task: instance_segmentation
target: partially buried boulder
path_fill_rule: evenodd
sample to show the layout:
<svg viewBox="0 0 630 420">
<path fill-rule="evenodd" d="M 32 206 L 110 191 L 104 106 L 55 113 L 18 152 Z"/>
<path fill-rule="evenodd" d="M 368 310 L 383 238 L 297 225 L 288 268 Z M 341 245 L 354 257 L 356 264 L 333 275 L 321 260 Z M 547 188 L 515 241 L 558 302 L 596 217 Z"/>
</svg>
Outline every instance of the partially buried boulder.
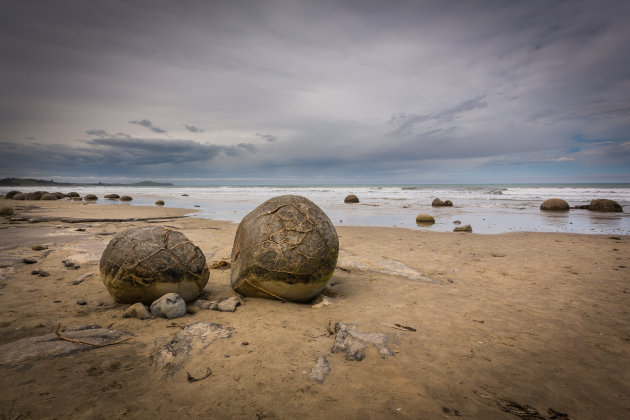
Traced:
<svg viewBox="0 0 630 420">
<path fill-rule="evenodd" d="M 77 197 L 80 197 L 80 194 L 76 192 L 70 192 L 66 195 L 71 198 Z"/>
<path fill-rule="evenodd" d="M 432 206 L 435 207 L 452 207 L 453 205 L 453 203 L 449 200 L 442 201 L 441 199 L 437 198 L 435 198 L 432 203 Z"/>
<path fill-rule="evenodd" d="M 472 232 L 472 229 L 471 225 L 463 225 L 465 226 L 455 227 L 453 230 L 453 232 L 468 232 L 468 233 Z"/>
<path fill-rule="evenodd" d="M 26 200 L 40 200 L 43 195 L 48 193 L 45 191 L 34 191 L 36 192 L 27 193 L 26 196 Z"/>
<path fill-rule="evenodd" d="M 92 194 L 88 194 L 85 196 L 85 200 L 88 201 L 93 201 L 98 200 L 98 197 L 96 195 Z"/>
<path fill-rule="evenodd" d="M 232 262 L 231 283 L 234 290 L 246 296 L 259 297 L 302 302 L 310 300 L 324 288 L 335 270 L 339 249 L 338 236 L 332 223 L 325 213 L 313 202 L 302 196 L 284 195 L 266 201 L 243 218 L 237 229 L 231 258 Z"/>
<path fill-rule="evenodd" d="M 567 211 L 570 209 L 569 205 L 565 200 L 557 198 L 551 198 L 544 201 L 540 206 L 540 210 L 547 211 Z"/>
<path fill-rule="evenodd" d="M 161 227 L 146 226 L 126 230 L 115 236 L 110 242 L 103 253 L 100 263 L 100 276 L 108 291 L 118 303 L 130 303 L 141 302 L 147 305 L 167 293 L 174 292 L 182 296 L 185 301 L 191 301 L 197 298 L 207 283 L 209 276 L 209 272 L 203 252 L 189 240 L 182 233 Z"/>
<path fill-rule="evenodd" d="M 114 193 L 115 194 L 109 194 L 104 196 L 105 199 L 114 200 L 119 199 L 120 197 L 119 195 Z"/>
<path fill-rule="evenodd" d="M 359 199 L 356 195 L 352 194 L 346 196 L 344 200 L 345 203 L 359 203 Z"/>
<path fill-rule="evenodd" d="M 165 204 L 163 200 L 157 200 L 155 203 L 156 206 L 164 206 L 164 204 Z"/>
<path fill-rule="evenodd" d="M 13 200 L 25 200 L 26 198 L 26 194 L 22 193 L 18 193 L 12 196 Z"/>
<path fill-rule="evenodd" d="M 151 314 L 157 317 L 172 319 L 184 316 L 187 311 L 184 299 L 178 293 L 167 293 L 152 303 L 150 307 Z"/>
<path fill-rule="evenodd" d="M 58 198 L 55 194 L 51 193 L 47 193 L 41 196 L 41 200 L 58 200 Z"/>
<path fill-rule="evenodd" d="M 427 225 L 436 223 L 435 222 L 435 220 L 433 216 L 426 214 L 419 214 L 416 218 L 416 223 L 421 225 L 425 224 Z"/>
<path fill-rule="evenodd" d="M 55 192 L 53 193 L 57 198 L 58 199 L 62 199 L 67 197 L 67 195 L 61 192 Z"/>
<path fill-rule="evenodd" d="M 589 205 L 588 209 L 592 211 L 603 212 L 622 212 L 623 210 L 621 205 L 614 200 L 606 199 L 596 199 L 591 201 Z"/>
<path fill-rule="evenodd" d="M 20 194 L 21 192 L 16 190 L 12 190 L 5 194 L 5 198 L 8 199 L 13 199 L 16 194 Z"/>
<path fill-rule="evenodd" d="M 128 196 L 125 195 L 125 196 L 120 197 L 120 201 L 132 201 L 132 197 Z"/>
</svg>

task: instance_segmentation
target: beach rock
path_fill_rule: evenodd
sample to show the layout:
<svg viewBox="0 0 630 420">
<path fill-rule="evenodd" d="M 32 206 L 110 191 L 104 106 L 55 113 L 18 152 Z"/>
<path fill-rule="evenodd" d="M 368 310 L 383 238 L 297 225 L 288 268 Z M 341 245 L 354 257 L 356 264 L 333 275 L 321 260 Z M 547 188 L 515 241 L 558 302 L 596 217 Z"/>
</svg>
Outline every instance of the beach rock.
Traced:
<svg viewBox="0 0 630 420">
<path fill-rule="evenodd" d="M 463 226 L 455 227 L 453 230 L 453 232 L 472 232 L 472 229 L 471 225 L 465 225 Z"/>
<path fill-rule="evenodd" d="M 29 257 L 27 257 L 22 259 L 23 263 L 28 264 L 33 264 L 37 263 L 37 260 L 35 258 Z"/>
<path fill-rule="evenodd" d="M 76 302 L 78 306 L 79 305 L 83 305 L 82 306 L 87 304 L 87 301 L 85 299 L 81 298 L 79 300 L 78 298 Z"/>
<path fill-rule="evenodd" d="M 217 340 L 230 338 L 232 335 L 233 328 L 214 323 L 196 322 L 188 325 L 172 337 L 158 337 L 155 341 L 155 349 L 151 357 L 153 363 L 156 368 L 160 368 L 164 370 L 164 374 L 161 379 L 166 379 L 171 376 L 180 369 L 188 359 L 191 354 L 200 355 L 203 357 L 212 357 L 212 355 L 205 355 L 205 350 Z"/>
<path fill-rule="evenodd" d="M 622 212 L 623 210 L 621 205 L 617 202 L 613 200 L 607 199 L 596 199 L 591 201 L 588 208 L 590 211 L 603 212 Z"/>
<path fill-rule="evenodd" d="M 186 194 L 183 194 L 180 196 L 184 197 L 188 197 L 190 195 Z"/>
<path fill-rule="evenodd" d="M 353 361 L 362 361 L 365 357 L 366 343 L 372 344 L 377 348 L 378 352 L 382 357 L 395 355 L 387 346 L 388 336 L 384 334 L 372 332 L 370 333 L 362 333 L 358 331 L 356 324 L 343 322 L 339 322 L 334 324 L 334 328 L 336 335 L 331 353 L 344 352 L 346 360 Z"/>
<path fill-rule="evenodd" d="M 150 311 L 153 316 L 172 319 L 184 316 L 187 311 L 184 299 L 178 293 L 167 293 L 153 302 L 150 307 Z"/>
<path fill-rule="evenodd" d="M 40 200 L 43 195 L 48 193 L 45 191 L 34 191 L 36 192 L 27 193 L 26 196 L 26 200 Z"/>
<path fill-rule="evenodd" d="M 120 197 L 119 195 L 114 193 L 115 194 L 109 194 L 104 196 L 105 199 L 114 200 L 119 199 Z"/>
<path fill-rule="evenodd" d="M 454 205 L 453 204 L 450 200 L 442 201 L 441 199 L 437 198 L 435 198 L 432 203 L 432 206 L 435 207 L 451 207 Z"/>
<path fill-rule="evenodd" d="M 431 224 L 435 223 L 435 220 L 433 216 L 426 214 L 419 214 L 416 218 L 416 223 L 419 224 Z"/>
<path fill-rule="evenodd" d="M 84 200 L 80 197 L 72 197 L 72 201 L 82 201 Z"/>
<path fill-rule="evenodd" d="M 293 195 L 284 195 L 268 200 L 246 215 L 238 226 L 231 257 L 232 261 L 231 284 L 235 291 L 246 296 L 260 297 L 303 302 L 308 301 L 321 292 L 334 272 L 339 251 L 339 242 L 336 230 L 328 217 L 316 204 L 304 197 Z"/>
<path fill-rule="evenodd" d="M 21 192 L 16 190 L 11 190 L 13 191 L 10 191 L 5 194 L 5 198 L 8 199 L 13 199 L 16 194 L 21 194 Z"/>
<path fill-rule="evenodd" d="M 129 307 L 125 310 L 122 316 L 124 318 L 135 318 L 143 320 L 151 319 L 152 315 L 144 304 L 137 302 Z"/>
<path fill-rule="evenodd" d="M 57 198 L 58 199 L 62 199 L 67 197 L 67 195 L 63 193 L 59 192 L 55 192 L 53 193 Z"/>
<path fill-rule="evenodd" d="M 45 193 L 47 194 L 43 194 L 40 199 L 43 200 L 58 200 L 58 196 L 52 193 Z"/>
<path fill-rule="evenodd" d="M 157 200 L 155 203 L 156 206 L 164 206 L 164 204 L 165 204 L 163 200 Z"/>
<path fill-rule="evenodd" d="M 120 196 L 120 201 L 132 201 L 132 197 L 124 195 L 126 196 Z"/>
<path fill-rule="evenodd" d="M 359 199 L 356 195 L 352 194 L 348 195 L 347 195 L 344 200 L 345 203 L 359 203 Z"/>
<path fill-rule="evenodd" d="M 17 193 L 11 198 L 14 200 L 25 200 L 26 198 L 26 194 L 22 193 Z"/>
<path fill-rule="evenodd" d="M 569 205 L 565 200 L 557 198 L 551 198 L 544 201 L 540 206 L 540 210 L 547 211 L 567 211 L 570 209 Z"/>
<path fill-rule="evenodd" d="M 66 268 L 77 269 L 78 269 L 82 266 L 80 264 L 76 262 L 69 259 L 64 259 L 62 262 Z"/>
<path fill-rule="evenodd" d="M 93 201 L 98 200 L 98 197 L 96 195 L 92 194 L 88 194 L 83 198 L 87 201 Z"/>
<path fill-rule="evenodd" d="M 0 208 L 0 216 L 10 216 L 14 215 L 14 212 L 13 207 L 9 206 L 4 206 Z"/>
<path fill-rule="evenodd" d="M 452 222 L 454 223 L 452 224 L 460 225 L 461 223 L 461 221 L 460 220 L 456 220 Z"/>
<path fill-rule="evenodd" d="M 145 226 L 126 230 L 118 234 L 110 241 L 102 255 L 100 262 L 100 272 L 102 280 L 111 296 L 119 303 L 132 303 L 139 302 L 149 304 L 166 293 L 177 292 L 186 301 L 191 301 L 197 298 L 207 283 L 209 275 L 204 253 L 181 233 L 159 226 Z"/>
<path fill-rule="evenodd" d="M 73 281 L 72 280 L 72 285 L 77 285 L 81 283 L 87 279 L 93 276 L 93 273 L 87 273 L 81 276 L 77 279 Z"/>
<path fill-rule="evenodd" d="M 67 194 L 68 197 L 73 198 L 80 197 L 80 194 L 76 192 L 71 192 Z"/>
<path fill-rule="evenodd" d="M 217 311 L 226 312 L 236 312 L 236 307 L 241 304 L 240 300 L 236 296 L 221 300 L 220 301 L 211 303 L 208 307 L 208 309 Z"/>
<path fill-rule="evenodd" d="M 48 249 L 48 246 L 44 245 L 34 245 L 30 248 L 33 250 L 37 251 L 44 250 Z"/>
<path fill-rule="evenodd" d="M 578 209 L 587 210 L 589 209 L 589 205 L 588 204 L 586 205 L 580 205 L 572 206 L 571 209 Z"/>
<path fill-rule="evenodd" d="M 119 330 L 115 330 L 104 328 L 97 326 L 86 326 L 86 327 L 71 331 L 64 331 L 63 336 L 71 339 L 94 344 L 94 345 L 85 344 L 63 340 L 53 333 L 40 336 L 30 337 L 11 342 L 0 346 L 0 366 L 9 366 L 13 367 L 25 361 L 43 359 L 66 356 L 79 352 L 96 349 L 100 346 L 109 344 L 124 339 L 125 335 L 133 336 L 133 333 Z"/>
<path fill-rule="evenodd" d="M 329 373 L 331 369 L 329 364 L 327 360 L 327 356 L 319 357 L 308 378 L 314 380 L 321 384 L 324 382 L 325 378 Z"/>
</svg>

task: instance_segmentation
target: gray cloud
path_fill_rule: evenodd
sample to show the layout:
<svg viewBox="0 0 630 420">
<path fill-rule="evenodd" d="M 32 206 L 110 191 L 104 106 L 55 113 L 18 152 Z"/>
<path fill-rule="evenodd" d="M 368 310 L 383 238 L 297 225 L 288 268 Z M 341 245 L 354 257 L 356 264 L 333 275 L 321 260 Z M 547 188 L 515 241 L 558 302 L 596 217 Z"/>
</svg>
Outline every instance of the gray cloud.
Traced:
<svg viewBox="0 0 630 420">
<path fill-rule="evenodd" d="M 198 127 L 191 125 L 184 124 L 184 127 L 189 131 L 195 133 L 200 133 L 204 132 L 204 130 Z"/>
<path fill-rule="evenodd" d="M 129 121 L 129 123 L 134 124 L 140 125 L 147 128 L 156 133 L 167 133 L 167 131 L 156 126 L 150 121 L 146 119 L 142 119 L 144 120 L 134 121 Z"/>
<path fill-rule="evenodd" d="M 265 134 L 257 133 L 255 135 L 262 138 L 268 142 L 275 142 L 277 139 L 277 137 L 269 134 Z"/>
<path fill-rule="evenodd" d="M 487 162 L 570 164 L 577 175 L 589 165 L 614 165 L 623 174 L 625 150 L 620 144 L 585 147 L 575 138 L 621 138 L 630 132 L 630 103 L 628 99 L 629 54 L 623 54 L 630 38 L 630 3 L 619 1 L 510 1 L 479 0 L 442 2 L 402 0 L 393 5 L 380 1 L 344 1 L 292 2 L 280 0 L 244 4 L 238 1 L 187 2 L 186 7 L 165 1 L 148 8 L 144 2 L 14 1 L 8 0 L 0 17 L 0 74 L 4 83 L 0 106 L 0 160 L 18 172 L 34 166 L 20 143 L 32 136 L 55 160 L 42 158 L 37 168 L 60 171 L 97 169 L 108 174 L 106 164 L 128 174 L 153 170 L 162 175 L 187 169 L 199 177 L 209 174 L 239 175 L 245 171 L 264 180 L 267 175 L 282 173 L 298 177 L 317 174 L 324 166 L 332 178 L 358 173 L 386 183 L 388 174 L 404 173 L 422 180 L 424 171 L 437 166 L 445 172 L 466 166 L 469 171 L 461 181 L 474 182 L 474 176 L 488 170 Z M 179 127 L 212 140 L 213 145 L 185 140 L 164 143 L 130 136 L 126 115 L 146 115 L 159 122 L 159 128 L 146 118 L 130 122 L 164 135 L 164 127 Z M 262 139 L 257 149 L 245 142 L 253 133 Z M 92 140 L 75 140 L 85 132 Z M 11 162 L 3 156 L 23 157 Z M 40 156 L 34 148 L 27 153 Z"/>
</svg>

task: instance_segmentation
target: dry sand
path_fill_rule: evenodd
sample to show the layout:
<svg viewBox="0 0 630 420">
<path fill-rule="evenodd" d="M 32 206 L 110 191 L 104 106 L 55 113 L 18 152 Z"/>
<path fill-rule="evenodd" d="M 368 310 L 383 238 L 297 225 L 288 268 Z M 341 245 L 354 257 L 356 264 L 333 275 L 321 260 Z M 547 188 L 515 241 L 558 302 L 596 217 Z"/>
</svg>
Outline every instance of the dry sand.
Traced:
<svg viewBox="0 0 630 420">
<path fill-rule="evenodd" d="M 13 205 L 19 218 L 41 220 L 37 223 L 0 218 L 0 345 L 15 346 L 21 339 L 53 333 L 59 323 L 63 334 L 91 323 L 136 334 L 127 342 L 64 356 L 37 354 L 15 363 L 0 355 L 0 418 L 58 418 L 131 419 L 184 417 L 195 418 L 444 418 L 458 415 L 469 418 L 518 418 L 502 410 L 527 406 L 550 418 L 549 408 L 575 419 L 630 418 L 630 237 L 534 233 L 490 235 L 425 232 L 395 228 L 338 227 L 341 250 L 337 269 L 326 291 L 332 304 L 323 307 L 249 298 L 234 313 L 205 310 L 175 320 L 121 318 L 127 306 L 116 304 L 106 291 L 98 275 L 99 256 L 115 232 L 153 222 L 182 232 L 205 252 L 208 264 L 229 259 L 236 224 L 189 217 L 146 221 L 69 223 L 71 219 L 179 217 L 189 210 L 150 207 L 87 205 L 77 202 L 19 202 L 0 199 L 0 206 Z M 167 371 L 152 358 L 183 326 L 202 321 L 231 328 L 231 335 L 194 347 L 179 367 Z M 330 354 L 335 337 L 327 329 L 339 321 L 355 323 L 359 331 L 384 333 L 393 356 L 382 356 L 369 344 L 364 361 L 347 361 L 342 353 Z M 205 292 L 213 299 L 235 296 L 229 284 L 229 270 L 212 270 Z M 331 370 L 322 383 L 308 378 L 319 357 L 326 356 Z M 211 376 L 190 384 L 186 374 L 199 378 L 210 368 Z M 80 269 L 65 268 L 65 258 L 80 264 Z M 30 274 L 33 269 L 47 270 L 48 278 Z M 71 282 L 90 272 L 94 275 L 74 286 Z M 393 324 L 413 327 L 416 331 L 394 330 Z M 24 257 L 35 257 L 36 264 L 23 264 Z M 48 245 L 48 250 L 34 251 L 32 245 Z"/>
</svg>

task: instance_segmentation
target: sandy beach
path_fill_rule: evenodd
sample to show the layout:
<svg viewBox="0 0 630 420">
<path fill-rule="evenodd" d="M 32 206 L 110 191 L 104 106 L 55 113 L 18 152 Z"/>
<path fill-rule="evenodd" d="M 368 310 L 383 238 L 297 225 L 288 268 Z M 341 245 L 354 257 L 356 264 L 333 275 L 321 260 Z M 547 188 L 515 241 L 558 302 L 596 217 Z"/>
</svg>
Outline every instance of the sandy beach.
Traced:
<svg viewBox="0 0 630 420">
<path fill-rule="evenodd" d="M 618 419 L 630 417 L 630 236 L 522 232 L 486 235 L 377 227 L 337 226 L 340 243 L 338 268 L 324 291 L 324 303 L 298 304 L 248 298 L 233 312 L 202 310 L 174 320 L 122 318 L 128 306 L 115 303 L 99 278 L 99 261 L 104 248 L 115 234 L 128 228 L 150 224 L 164 226 L 182 232 L 204 252 L 208 265 L 229 260 L 237 224 L 185 216 L 191 209 L 98 205 L 64 201 L 1 201 L 0 206 L 13 205 L 16 215 L 0 219 L 0 419 L 88 418 L 92 419 L 199 418 L 402 418 L 514 418 L 529 410 L 529 418 Z M 77 351 L 65 356 L 21 350 L 20 340 L 53 334 L 60 324 L 59 333 L 69 337 L 72 331 L 91 324 L 126 333 L 132 339 L 102 348 L 77 344 Z M 381 333 L 390 356 L 368 343 L 363 361 L 347 360 L 343 352 L 332 353 L 335 323 L 352 323 L 360 333 Z M 180 352 L 176 363 L 161 364 L 160 354 L 176 335 L 196 322 L 217 324 L 215 335 Z M 229 282 L 229 270 L 213 269 L 203 295 L 210 301 L 235 296 Z M 321 382 L 311 377 L 319 358 L 325 357 L 330 369 Z M 35 270 L 48 272 L 48 276 L 30 274 Z"/>
</svg>

